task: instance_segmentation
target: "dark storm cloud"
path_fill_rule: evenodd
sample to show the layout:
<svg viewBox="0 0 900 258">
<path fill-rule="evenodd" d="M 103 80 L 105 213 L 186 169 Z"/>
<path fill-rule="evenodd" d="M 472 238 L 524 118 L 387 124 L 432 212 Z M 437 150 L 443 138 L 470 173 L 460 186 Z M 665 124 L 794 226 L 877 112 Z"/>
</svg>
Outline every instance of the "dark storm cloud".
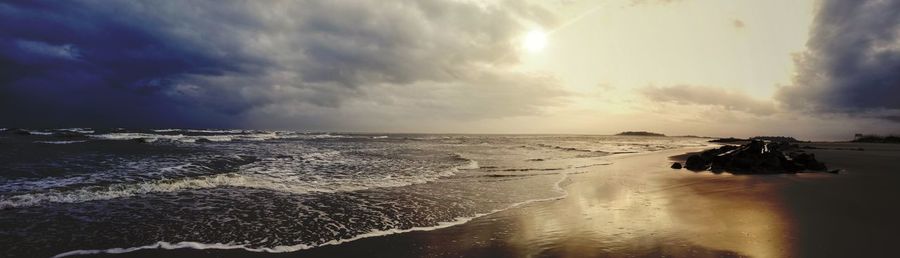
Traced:
<svg viewBox="0 0 900 258">
<path fill-rule="evenodd" d="M 781 87 L 775 97 L 787 107 L 809 111 L 832 113 L 845 113 L 863 116 L 873 116 L 895 121 L 900 111 L 900 1 L 886 0 L 850 1 L 829 0 L 820 2 L 819 11 L 814 21 L 806 51 L 794 57 L 798 73 L 794 78 L 792 85 Z"/>
<path fill-rule="evenodd" d="M 555 21 L 547 10 L 516 1 L 488 4 L 460 1 L 404 1 L 14 1 L 0 3 L 0 122 L 9 126 L 242 126 L 242 115 L 252 110 L 293 107 L 336 108 L 351 98 L 388 98 L 370 90 L 381 85 L 408 86 L 408 91 L 429 90 L 418 85 L 437 83 L 464 85 L 446 94 L 468 102 L 467 90 L 476 95 L 484 72 L 507 81 L 526 81 L 531 78 L 502 68 L 517 62 L 513 41 L 531 22 L 549 24 Z M 521 110 L 529 110 L 547 101 L 524 102 Z M 422 96 L 443 97 L 431 92 L 423 92 Z"/>
<path fill-rule="evenodd" d="M 729 110 L 734 110 L 741 111 L 757 115 L 769 115 L 774 114 L 776 110 L 773 103 L 756 99 L 742 93 L 730 91 L 717 87 L 711 87 L 688 85 L 676 85 L 667 87 L 647 87 L 640 89 L 640 93 L 652 101 L 665 102 L 670 102 L 680 104 L 688 104 L 714 106 L 720 107 Z"/>
</svg>

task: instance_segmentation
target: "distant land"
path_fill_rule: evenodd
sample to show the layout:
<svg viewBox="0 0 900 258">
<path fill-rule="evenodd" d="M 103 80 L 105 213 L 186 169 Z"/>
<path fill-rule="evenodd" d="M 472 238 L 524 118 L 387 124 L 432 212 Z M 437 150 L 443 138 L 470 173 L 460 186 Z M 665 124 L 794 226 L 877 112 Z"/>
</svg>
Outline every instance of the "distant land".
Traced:
<svg viewBox="0 0 900 258">
<path fill-rule="evenodd" d="M 615 135 L 624 136 L 666 136 L 663 134 L 650 132 L 642 131 L 626 131 L 617 134 Z"/>
<path fill-rule="evenodd" d="M 857 134 L 852 142 L 857 142 L 880 143 L 900 143 L 900 136 L 896 135 L 881 136 L 879 135 L 867 135 Z"/>
<path fill-rule="evenodd" d="M 784 136 L 757 136 L 749 138 L 752 140 L 772 141 L 773 142 L 800 142 L 800 141 L 792 137 Z"/>
<path fill-rule="evenodd" d="M 792 137 L 784 136 L 755 136 L 747 139 L 737 138 L 732 137 L 724 138 L 720 138 L 709 141 L 709 142 L 720 143 L 737 143 L 748 142 L 752 140 L 756 140 L 774 142 L 792 142 L 790 143 L 802 142 Z"/>
</svg>

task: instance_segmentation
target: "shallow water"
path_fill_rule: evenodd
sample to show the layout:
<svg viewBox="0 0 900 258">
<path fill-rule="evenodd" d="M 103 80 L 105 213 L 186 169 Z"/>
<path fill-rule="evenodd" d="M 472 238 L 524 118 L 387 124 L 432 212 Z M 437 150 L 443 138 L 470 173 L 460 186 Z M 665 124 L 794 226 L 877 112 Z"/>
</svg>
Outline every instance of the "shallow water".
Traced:
<svg viewBox="0 0 900 258">
<path fill-rule="evenodd" d="M 0 244 L 10 256 L 44 256 L 102 252 L 125 252 L 143 248 L 239 248 L 253 251 L 278 252 L 299 250 L 366 237 L 415 230 L 428 230 L 466 222 L 472 218 L 531 202 L 563 198 L 566 194 L 560 186 L 569 183 L 570 175 L 599 169 L 608 164 L 610 155 L 705 145 L 705 139 L 661 137 L 510 135 L 426 135 L 318 133 L 273 131 L 159 129 L 139 130 L 75 128 L 51 130 L 30 130 L 31 135 L 14 134 L 11 129 L 0 132 Z"/>
</svg>

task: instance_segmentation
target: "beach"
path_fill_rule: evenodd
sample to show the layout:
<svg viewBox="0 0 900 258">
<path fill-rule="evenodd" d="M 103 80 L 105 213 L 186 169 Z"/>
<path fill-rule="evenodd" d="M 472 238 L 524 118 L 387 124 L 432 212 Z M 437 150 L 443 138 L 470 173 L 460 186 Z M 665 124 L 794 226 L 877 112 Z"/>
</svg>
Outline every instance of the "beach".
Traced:
<svg viewBox="0 0 900 258">
<path fill-rule="evenodd" d="M 545 257 L 847 257 L 882 256 L 893 252 L 892 243 L 900 224 L 896 219 L 900 211 L 895 205 L 900 199 L 896 160 L 900 154 L 900 146 L 887 144 L 813 143 L 808 145 L 819 149 L 808 149 L 831 168 L 843 169 L 840 174 L 812 173 L 774 175 L 734 175 L 671 169 L 669 157 L 703 149 L 686 148 L 620 156 L 613 159 L 613 164 L 597 168 L 588 173 L 572 175 L 562 186 L 568 194 L 562 199 L 528 204 L 474 219 L 464 224 L 435 230 L 411 232 L 361 239 L 341 244 L 288 253 L 256 253 L 239 250 L 149 250 L 126 253 L 130 257 L 157 257 L 165 255 L 219 257 Z"/>
</svg>

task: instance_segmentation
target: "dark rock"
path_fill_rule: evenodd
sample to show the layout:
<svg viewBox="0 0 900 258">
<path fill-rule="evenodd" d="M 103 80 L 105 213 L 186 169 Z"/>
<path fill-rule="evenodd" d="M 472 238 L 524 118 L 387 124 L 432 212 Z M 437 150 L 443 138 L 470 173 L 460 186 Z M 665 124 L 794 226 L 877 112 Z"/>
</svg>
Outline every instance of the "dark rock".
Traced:
<svg viewBox="0 0 900 258">
<path fill-rule="evenodd" d="M 747 139 L 740 139 L 731 137 L 729 138 L 724 138 L 716 139 L 708 141 L 708 142 L 715 143 L 740 143 L 750 141 Z"/>
<path fill-rule="evenodd" d="M 685 163 L 685 168 L 691 170 L 699 171 L 700 170 L 706 170 L 709 166 L 709 162 L 700 156 L 695 154 L 688 157 Z"/>
<path fill-rule="evenodd" d="M 781 161 L 778 156 L 784 156 L 780 153 L 770 152 L 764 154 L 760 163 L 759 166 L 766 170 L 772 171 L 777 170 L 782 168 Z"/>
<path fill-rule="evenodd" d="M 814 154 L 804 152 L 799 145 L 788 142 L 774 142 L 755 140 L 740 146 L 727 145 L 719 148 L 707 150 L 689 157 L 683 166 L 688 169 L 697 171 L 709 169 L 714 172 L 720 172 L 725 171 L 740 174 L 763 174 L 794 173 L 806 171 L 827 171 L 827 166 L 816 159 Z"/>
<path fill-rule="evenodd" d="M 730 167 L 739 169 L 740 170 L 748 170 L 752 168 L 754 164 L 754 159 L 748 155 L 742 153 L 743 155 L 736 156 L 732 158 L 730 165 Z"/>
<path fill-rule="evenodd" d="M 682 165 L 678 162 L 676 162 L 671 165 L 672 170 L 673 169 L 682 169 Z"/>
<path fill-rule="evenodd" d="M 195 143 L 212 143 L 213 141 L 206 138 L 200 138 L 196 140 L 195 139 Z"/>
<path fill-rule="evenodd" d="M 277 155 L 276 158 L 281 159 L 292 159 L 290 160 L 294 159 L 294 157 L 289 155 Z"/>
</svg>

